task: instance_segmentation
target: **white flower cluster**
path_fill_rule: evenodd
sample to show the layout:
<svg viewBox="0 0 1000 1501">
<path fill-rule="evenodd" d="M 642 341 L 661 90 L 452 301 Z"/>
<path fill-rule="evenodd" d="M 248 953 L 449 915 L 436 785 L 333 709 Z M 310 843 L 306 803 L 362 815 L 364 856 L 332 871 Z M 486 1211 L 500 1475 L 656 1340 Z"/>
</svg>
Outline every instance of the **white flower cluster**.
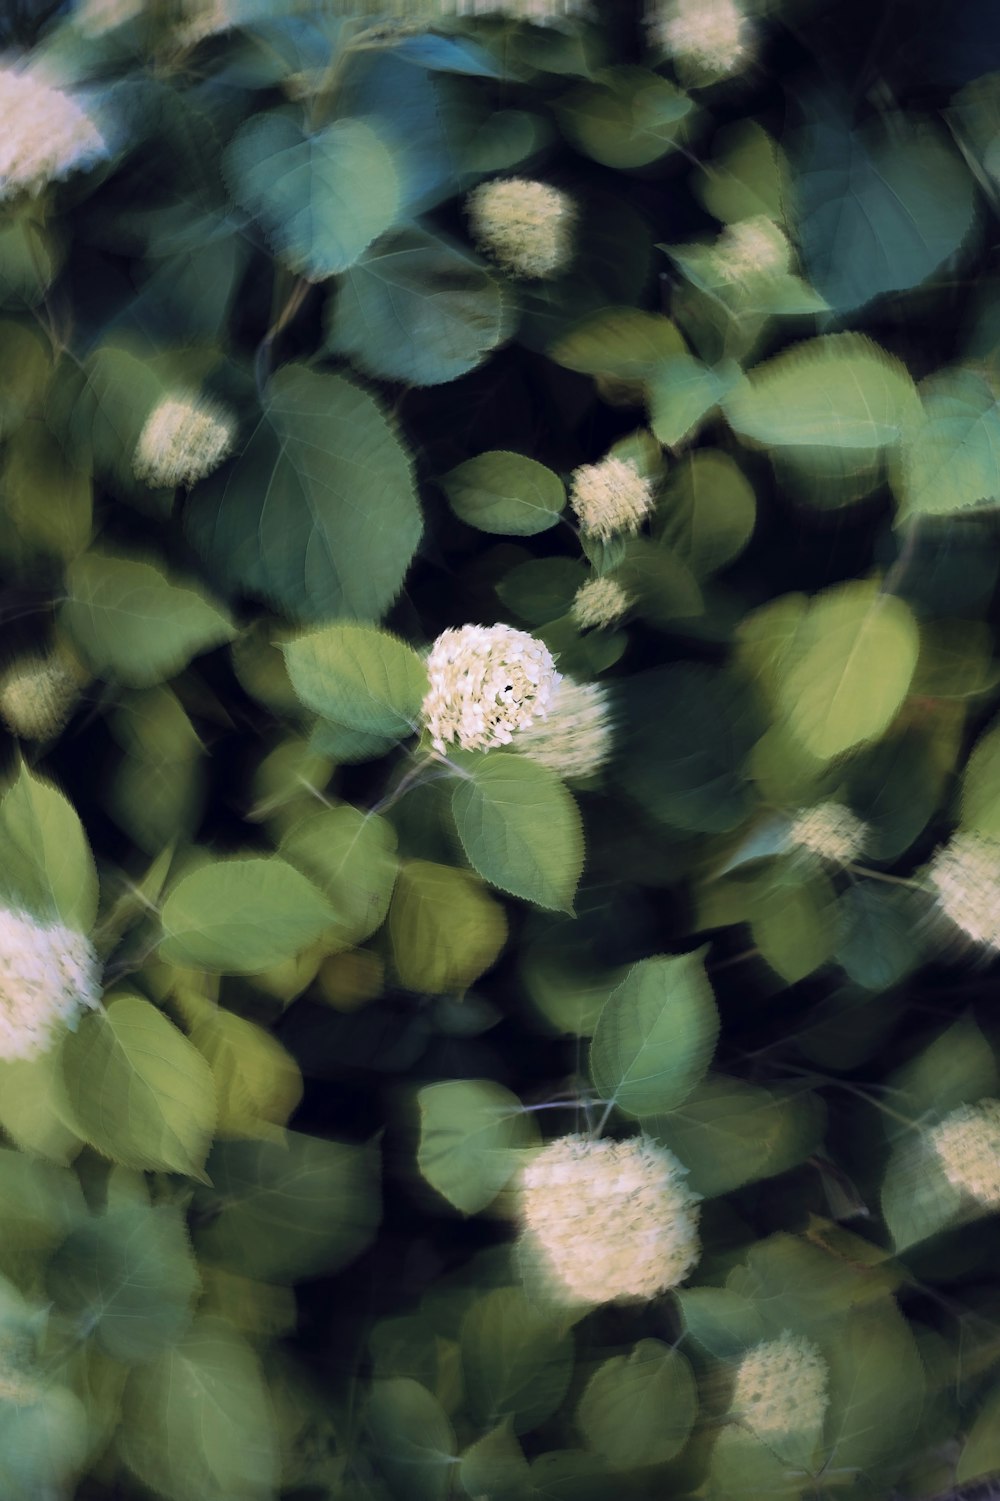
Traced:
<svg viewBox="0 0 1000 1501">
<path fill-rule="evenodd" d="M 584 777 L 596 772 L 610 756 L 613 734 L 608 715 L 607 691 L 598 684 L 580 684 L 568 678 L 563 678 L 556 692 L 552 707 L 545 719 L 519 731 L 513 746 L 522 754 L 567 778 Z"/>
<path fill-rule="evenodd" d="M 930 1141 L 949 1182 L 986 1206 L 995 1209 L 1000 1208 L 1000 1101 L 986 1098 L 975 1105 L 964 1105 L 953 1111 L 930 1132 Z"/>
<path fill-rule="evenodd" d="M 434 642 L 427 660 L 430 688 L 423 701 L 421 716 L 436 749 L 443 753 L 450 742 L 465 750 L 480 750 L 511 743 L 515 732 L 521 733 L 550 711 L 561 679 L 549 650 L 531 635 L 500 623 L 489 627 L 470 625 L 444 631 Z"/>
<path fill-rule="evenodd" d="M 804 1336 L 794 1336 L 786 1332 L 779 1339 L 759 1344 L 744 1356 L 737 1370 L 731 1410 L 762 1439 L 777 1439 L 816 1430 L 823 1421 L 828 1401 L 828 1367 L 818 1348 Z"/>
<path fill-rule="evenodd" d="M 85 678 L 77 664 L 58 651 L 49 655 L 23 659 L 9 668 L 0 680 L 0 715 L 12 733 L 28 740 L 47 740 L 58 734 L 68 719 L 79 697 Z"/>
<path fill-rule="evenodd" d="M 143 11 L 143 0 L 78 0 L 73 14 L 82 31 L 88 36 L 95 37 L 116 29 L 137 18 Z"/>
<path fill-rule="evenodd" d="M 504 268 L 515 275 L 526 277 L 549 277 L 566 267 L 573 255 L 573 230 L 576 219 L 576 206 L 569 195 L 543 182 L 520 178 L 509 178 L 482 183 L 468 194 L 465 205 L 474 238 L 479 246 Z"/>
<path fill-rule="evenodd" d="M 618 534 L 637 532 L 653 506 L 652 487 L 632 462 L 609 456 L 597 463 L 576 468 L 571 477 L 570 502 L 584 534 L 606 541 Z"/>
<path fill-rule="evenodd" d="M 39 1400 L 43 1391 L 43 1385 L 37 1378 L 37 1358 L 36 1341 L 32 1335 L 21 1329 L 0 1329 L 0 1402 L 8 1402 L 22 1406 L 29 1406 Z"/>
<path fill-rule="evenodd" d="M 594 577 L 586 581 L 578 590 L 573 601 L 571 613 L 576 623 L 583 628 L 604 627 L 612 624 L 623 616 L 632 603 L 631 598 L 618 582 L 608 577 Z"/>
<path fill-rule="evenodd" d="M 88 114 L 68 93 L 44 81 L 38 74 L 0 66 L 0 200 L 25 192 L 37 196 L 51 181 L 63 179 L 74 171 L 90 167 L 110 153 L 106 140 Z"/>
<path fill-rule="evenodd" d="M 793 820 L 790 836 L 793 843 L 807 849 L 824 859 L 842 865 L 852 861 L 863 848 L 868 832 L 866 824 L 844 805 L 833 801 L 828 801 L 799 812 Z"/>
<path fill-rule="evenodd" d="M 133 469 L 137 478 L 153 488 L 175 488 L 179 485 L 190 486 L 214 471 L 230 453 L 234 442 L 236 427 L 234 417 L 223 407 L 191 393 L 178 393 L 160 401 L 149 414 L 139 438 L 133 459 Z"/>
<path fill-rule="evenodd" d="M 720 75 L 731 74 L 743 64 L 751 51 L 752 30 L 740 6 L 733 0 L 680 0 L 668 10 L 662 0 L 655 0 L 646 19 L 651 41 L 680 60 Z"/>
<path fill-rule="evenodd" d="M 727 280 L 744 285 L 788 271 L 791 260 L 791 246 L 783 231 L 764 214 L 733 223 L 720 236 L 715 247 L 721 258 L 721 265 Z"/>
<path fill-rule="evenodd" d="M 520 1180 L 521 1254 L 539 1274 L 554 1302 L 596 1304 L 622 1299 L 648 1299 L 681 1283 L 700 1257 L 697 1199 L 685 1183 L 685 1169 L 674 1155 L 645 1135 L 620 1142 L 570 1135 L 552 1141 L 523 1169 Z"/>
<path fill-rule="evenodd" d="M 44 923 L 23 912 L 0 908 L 0 1058 L 9 1060 L 35 1057 L 49 1049 L 64 1026 L 74 1025 L 82 1011 L 97 1007 L 101 994 L 99 963 L 88 937 L 63 925 Z"/>
<path fill-rule="evenodd" d="M 943 914 L 959 929 L 975 942 L 1000 950 L 1000 841 L 974 832 L 959 832 L 935 854 L 928 867 L 927 874 Z"/>
</svg>

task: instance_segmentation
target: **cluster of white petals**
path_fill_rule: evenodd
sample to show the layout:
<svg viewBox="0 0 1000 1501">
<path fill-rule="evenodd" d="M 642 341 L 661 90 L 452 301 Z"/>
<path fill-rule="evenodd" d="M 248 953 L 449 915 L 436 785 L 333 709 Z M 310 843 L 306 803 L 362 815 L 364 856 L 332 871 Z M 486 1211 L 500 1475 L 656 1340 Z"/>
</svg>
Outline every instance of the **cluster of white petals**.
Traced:
<svg viewBox="0 0 1000 1501">
<path fill-rule="evenodd" d="M 733 223 L 720 236 L 715 247 L 721 258 L 721 264 L 728 281 L 746 284 L 788 271 L 791 260 L 791 246 L 783 231 L 764 214 Z"/>
<path fill-rule="evenodd" d="M 578 590 L 573 601 L 571 613 L 576 623 L 583 628 L 604 627 L 612 624 L 623 616 L 632 603 L 631 598 L 618 582 L 608 577 L 594 577 L 586 581 Z"/>
<path fill-rule="evenodd" d="M 975 942 L 1000 950 L 1000 840 L 972 832 L 959 832 L 935 854 L 927 869 L 927 876 L 935 891 L 940 909 L 953 924 Z"/>
<path fill-rule="evenodd" d="M 190 486 L 214 471 L 230 453 L 235 438 L 236 424 L 232 414 L 218 404 L 191 393 L 177 393 L 161 400 L 150 413 L 142 429 L 133 458 L 133 469 L 137 478 L 153 488 L 175 488 L 180 485 Z"/>
<path fill-rule="evenodd" d="M 83 32 L 92 37 L 102 35 L 128 23 L 138 17 L 143 11 L 143 0 L 78 0 L 73 16 Z"/>
<path fill-rule="evenodd" d="M 953 1111 L 930 1132 L 930 1140 L 948 1180 L 951 1184 L 990 1208 L 1000 1208 L 1000 1101 L 986 1098 L 975 1105 L 964 1105 Z"/>
<path fill-rule="evenodd" d="M 652 487 L 632 462 L 609 456 L 597 463 L 578 467 L 571 476 L 570 503 L 584 534 L 606 541 L 619 534 L 637 532 L 653 506 Z"/>
<path fill-rule="evenodd" d="M 697 1199 L 685 1182 L 686 1170 L 674 1155 L 645 1135 L 620 1142 L 570 1135 L 551 1141 L 522 1171 L 520 1178 L 521 1254 L 541 1280 L 553 1302 L 597 1304 L 623 1299 L 649 1299 L 681 1283 L 700 1257 Z"/>
<path fill-rule="evenodd" d="M 28 1059 L 49 1050 L 64 1027 L 74 1025 L 83 1011 L 98 1006 L 101 994 L 100 972 L 97 956 L 87 936 L 60 924 L 44 923 L 23 912 L 0 908 L 0 1059 Z"/>
<path fill-rule="evenodd" d="M 474 239 L 479 246 L 507 271 L 522 277 L 548 277 L 563 269 L 572 258 L 576 205 L 570 196 L 546 183 L 522 178 L 508 178 L 482 183 L 468 194 L 465 205 Z"/>
<path fill-rule="evenodd" d="M 646 20 L 652 41 L 678 59 L 720 75 L 732 74 L 745 62 L 751 50 L 752 29 L 741 7 L 733 0 L 679 0 L 668 8 L 663 0 L 654 0 Z"/>
<path fill-rule="evenodd" d="M 70 94 L 45 81 L 39 74 L 10 66 L 0 67 L 0 200 L 25 192 L 36 196 L 52 181 L 61 180 L 74 171 L 88 168 L 109 155 L 108 143 L 92 119 Z"/>
<path fill-rule="evenodd" d="M 0 1402 L 8 1402 L 23 1406 L 31 1405 L 40 1399 L 44 1389 L 39 1377 L 35 1337 L 19 1328 L 1 1328 L 0 1333 Z"/>
<path fill-rule="evenodd" d="M 773 1440 L 815 1430 L 822 1424 L 828 1401 L 828 1366 L 818 1348 L 804 1336 L 795 1336 L 786 1332 L 778 1339 L 757 1345 L 744 1356 L 737 1369 L 731 1409 L 761 1438 Z"/>
<path fill-rule="evenodd" d="M 833 863 L 845 864 L 853 860 L 863 848 L 868 832 L 866 824 L 844 805 L 833 801 L 829 801 L 801 810 L 794 818 L 790 834 L 792 842 Z"/>
<path fill-rule="evenodd" d="M 519 752 L 566 778 L 584 777 L 593 774 L 607 761 L 611 751 L 613 732 L 609 718 L 607 691 L 598 684 L 580 684 L 568 678 L 563 678 L 556 692 L 552 706 L 546 718 L 519 732 L 514 744 Z"/>
<path fill-rule="evenodd" d="M 500 623 L 489 627 L 470 625 L 446 630 L 436 639 L 426 660 L 430 686 L 422 704 L 421 717 L 437 750 L 443 753 L 449 744 L 457 744 L 462 750 L 484 750 L 511 743 L 514 734 L 522 732 L 550 711 L 561 679 L 549 649 L 531 635 Z"/>
<path fill-rule="evenodd" d="M 85 679 L 77 664 L 57 651 L 49 655 L 23 659 L 10 667 L 0 679 L 0 716 L 13 734 L 28 740 L 46 740 L 58 734 L 65 724 L 77 702 Z"/>
</svg>

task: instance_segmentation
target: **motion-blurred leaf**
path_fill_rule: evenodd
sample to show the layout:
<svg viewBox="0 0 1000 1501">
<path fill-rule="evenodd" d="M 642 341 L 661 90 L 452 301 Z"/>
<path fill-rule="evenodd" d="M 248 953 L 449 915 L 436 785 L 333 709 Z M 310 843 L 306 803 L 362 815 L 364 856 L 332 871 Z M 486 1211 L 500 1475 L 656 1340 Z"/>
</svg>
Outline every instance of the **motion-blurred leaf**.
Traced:
<svg viewBox="0 0 1000 1501">
<path fill-rule="evenodd" d="M 665 1464 L 685 1446 L 697 1412 L 696 1384 L 687 1360 L 676 1350 L 656 1339 L 641 1339 L 627 1356 L 615 1356 L 600 1365 L 586 1386 L 576 1411 L 575 1421 L 589 1448 L 595 1451 L 616 1470 L 629 1470 L 636 1466 Z"/>
<path fill-rule="evenodd" d="M 439 482 L 456 514 L 470 525 L 486 532 L 523 536 L 534 535 L 555 525 L 565 505 L 566 493 L 560 478 L 544 465 L 520 454 L 494 450 L 459 464 Z"/>
<path fill-rule="evenodd" d="M 324 895 L 294 867 L 278 857 L 251 856 L 207 861 L 181 879 L 171 890 L 160 914 L 164 934 L 159 954 L 170 963 L 212 971 L 254 974 L 297 955 L 335 925 L 336 915 Z"/>
<path fill-rule="evenodd" d="M 453 1205 L 467 1215 L 475 1214 L 492 1202 L 519 1165 L 519 1150 L 530 1145 L 536 1134 L 516 1095 L 490 1080 L 456 1080 L 429 1085 L 419 1091 L 420 1129 L 417 1164 L 425 1179 Z"/>
</svg>

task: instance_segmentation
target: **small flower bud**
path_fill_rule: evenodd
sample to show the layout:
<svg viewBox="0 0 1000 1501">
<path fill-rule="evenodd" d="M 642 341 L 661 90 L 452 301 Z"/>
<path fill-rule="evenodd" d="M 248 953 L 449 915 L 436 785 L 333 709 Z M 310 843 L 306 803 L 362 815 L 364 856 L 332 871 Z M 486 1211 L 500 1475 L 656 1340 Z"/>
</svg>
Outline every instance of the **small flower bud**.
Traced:
<svg viewBox="0 0 1000 1501">
<path fill-rule="evenodd" d="M 236 425 L 232 414 L 218 404 L 188 393 L 179 393 L 161 400 L 149 415 L 138 440 L 132 465 L 136 477 L 153 488 L 175 488 L 179 485 L 190 486 L 214 471 L 231 452 L 235 436 Z"/>
<path fill-rule="evenodd" d="M 549 277 L 564 269 L 572 257 L 576 207 L 570 196 L 545 183 L 521 178 L 509 178 L 482 183 L 466 197 L 466 207 L 474 239 L 479 246 L 507 271 L 522 277 Z"/>
<path fill-rule="evenodd" d="M 844 865 L 855 859 L 863 847 L 868 832 L 867 827 L 848 807 L 833 801 L 828 801 L 799 812 L 794 819 L 789 836 L 792 842 L 833 863 Z"/>
<path fill-rule="evenodd" d="M 807 1338 L 784 1333 L 779 1339 L 760 1344 L 747 1353 L 738 1365 L 731 1410 L 755 1433 L 765 1441 L 786 1438 L 820 1428 L 828 1402 L 828 1367 L 818 1348 Z"/>
<path fill-rule="evenodd" d="M 1000 1100 L 985 1099 L 974 1105 L 964 1105 L 951 1112 L 930 1134 L 930 1140 L 949 1183 L 991 1209 L 1000 1208 Z"/>
<path fill-rule="evenodd" d="M 618 534 L 637 532 L 652 508 L 653 498 L 651 486 L 632 463 L 615 457 L 607 457 L 598 463 L 577 468 L 571 477 L 570 502 L 584 534 L 606 541 Z"/>
<path fill-rule="evenodd" d="M 0 679 L 0 716 L 13 734 L 27 740 L 48 740 L 58 735 L 71 715 L 87 678 L 80 665 L 59 650 L 48 655 L 24 659 L 12 665 Z"/>
<path fill-rule="evenodd" d="M 594 577 L 586 581 L 576 593 L 571 610 L 572 617 L 581 628 L 604 627 L 612 624 L 623 616 L 631 604 L 630 596 L 615 580 L 605 577 Z"/>
<path fill-rule="evenodd" d="M 1000 841 L 977 833 L 960 831 L 934 855 L 927 869 L 927 875 L 936 895 L 938 904 L 945 917 L 974 942 L 1000 950 Z"/>
</svg>

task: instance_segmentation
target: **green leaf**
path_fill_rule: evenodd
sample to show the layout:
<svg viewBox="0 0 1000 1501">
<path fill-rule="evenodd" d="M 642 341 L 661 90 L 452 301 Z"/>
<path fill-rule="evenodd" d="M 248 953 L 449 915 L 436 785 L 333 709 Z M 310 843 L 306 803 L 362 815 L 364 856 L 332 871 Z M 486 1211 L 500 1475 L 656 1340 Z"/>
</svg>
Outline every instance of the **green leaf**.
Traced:
<svg viewBox="0 0 1000 1501">
<path fill-rule="evenodd" d="M 829 1405 L 823 1434 L 829 1468 L 853 1470 L 866 1475 L 878 1462 L 909 1455 L 914 1430 L 921 1412 L 926 1384 L 922 1362 L 910 1327 L 892 1298 L 880 1298 L 866 1305 L 849 1309 L 833 1323 L 833 1337 L 824 1348 L 830 1365 Z"/>
<path fill-rule="evenodd" d="M 396 835 L 390 823 L 373 813 L 365 814 L 346 803 L 309 814 L 293 825 L 282 838 L 279 851 L 285 860 L 302 871 L 327 898 L 334 912 L 333 932 L 339 944 L 346 947 L 360 943 L 380 927 L 388 912 L 399 863 L 395 853 Z"/>
<path fill-rule="evenodd" d="M 273 1413 L 259 1364 L 249 1344 L 235 1336 L 224 1321 L 201 1317 L 181 1343 L 163 1353 L 154 1363 L 134 1369 L 125 1388 L 117 1447 L 129 1469 L 150 1489 L 172 1501 L 274 1501 L 280 1474 L 278 1443 Z"/>
<path fill-rule="evenodd" d="M 260 222 L 279 255 L 291 269 L 313 283 L 350 268 L 373 240 L 391 226 L 399 205 L 399 185 L 391 153 L 373 128 L 362 119 L 341 118 L 313 135 L 303 133 L 293 118 L 277 111 L 252 117 L 235 135 L 224 157 L 225 171 L 237 200 Z"/>
<path fill-rule="evenodd" d="M 106 806 L 112 817 L 144 851 L 155 856 L 169 841 L 192 837 L 204 807 L 206 786 L 203 745 L 177 697 L 164 686 L 141 693 L 123 695 L 108 721 L 111 732 L 126 754 L 107 790 Z"/>
<path fill-rule="evenodd" d="M 421 1130 L 416 1163 L 427 1182 L 464 1214 L 471 1216 L 487 1206 L 507 1183 L 520 1162 L 520 1149 L 531 1145 L 535 1134 L 517 1096 L 490 1080 L 456 1080 L 426 1086 L 417 1093 Z"/>
<path fill-rule="evenodd" d="M 725 397 L 742 378 L 739 368 L 733 362 L 714 369 L 689 355 L 682 355 L 661 362 L 648 378 L 647 387 L 651 428 L 658 440 L 666 447 L 676 447 L 696 431 L 701 422 Z"/>
<path fill-rule="evenodd" d="M 82 1143 L 64 1120 L 59 1109 L 61 1086 L 58 1049 L 52 1049 L 33 1058 L 0 1061 L 0 1125 L 8 1138 L 32 1157 L 66 1165 L 77 1155 Z"/>
<path fill-rule="evenodd" d="M 684 561 L 700 581 L 723 568 L 742 552 L 753 532 L 756 515 L 756 499 L 750 483 L 730 456 L 718 450 L 700 449 L 684 456 L 671 472 L 658 514 L 658 538 Z"/>
<path fill-rule="evenodd" d="M 74 1230 L 52 1258 L 47 1269 L 47 1289 L 61 1312 L 75 1320 L 80 1331 L 92 1331 L 101 1348 L 112 1358 L 128 1363 L 151 1360 L 182 1336 L 190 1321 L 193 1301 L 199 1289 L 198 1273 L 181 1213 L 176 1206 L 165 1204 L 153 1208 L 131 1205 L 105 1211 Z"/>
<path fill-rule="evenodd" d="M 285 1284 L 304 1278 L 332 1274 L 355 1259 L 370 1243 L 381 1216 L 376 1157 L 371 1147 L 351 1145 L 288 1131 L 279 1140 L 216 1142 L 205 1168 L 213 1186 L 196 1194 L 194 1239 L 199 1258 L 255 1280 Z"/>
<path fill-rule="evenodd" d="M 960 1017 L 914 1058 L 893 1073 L 889 1078 L 897 1113 L 922 1124 L 933 1124 L 960 1105 L 974 1102 L 998 1092 L 998 1071 L 993 1049 L 981 1030 L 970 1017 Z M 886 1127 L 891 1136 L 907 1128 L 895 1125 L 891 1117 L 886 1117 Z"/>
<path fill-rule="evenodd" d="M 62 1046 L 62 1071 L 74 1129 L 97 1150 L 121 1164 L 143 1169 L 159 1169 L 200 1177 L 215 1124 L 216 1107 L 214 1083 L 208 1064 L 178 1029 L 149 1002 L 133 994 L 114 998 L 106 1009 L 85 1015 L 76 1032 L 67 1035 Z"/>
<path fill-rule="evenodd" d="M 293 619 L 306 623 L 346 617 L 371 620 L 383 614 L 398 594 L 421 533 L 422 523 L 408 454 L 373 398 L 344 378 L 294 365 L 282 366 L 267 386 L 261 419 L 239 459 L 197 488 L 186 510 L 186 524 L 194 544 L 218 575 L 268 600 Z"/>
<path fill-rule="evenodd" d="M 922 957 L 918 924 L 920 909 L 912 891 L 901 887 L 886 887 L 874 881 L 862 880 L 851 885 L 837 900 L 837 918 L 840 936 L 834 955 L 852 981 L 874 991 L 885 991 L 897 984 L 920 964 Z"/>
<path fill-rule="evenodd" d="M 401 738 L 416 731 L 421 703 L 427 691 L 427 673 L 423 661 L 413 649 L 394 636 L 373 627 L 339 622 L 282 644 L 289 676 L 299 697 L 308 708 L 340 724 L 367 733 Z"/>
<path fill-rule="evenodd" d="M 280 858 L 251 856 L 206 861 L 172 887 L 160 915 L 164 933 L 159 954 L 169 963 L 216 972 L 256 974 L 300 953 L 336 924 L 336 915 L 326 898 L 300 872 Z"/>
<path fill-rule="evenodd" d="M 477 367 L 513 330 L 515 318 L 503 288 L 482 263 L 461 248 L 421 228 L 409 227 L 377 241 L 345 274 L 327 308 L 326 347 L 334 353 L 345 355 L 369 375 L 419 386 L 438 385 L 458 378 Z"/>
<path fill-rule="evenodd" d="M 456 1449 L 454 1433 L 447 1416 L 437 1399 L 424 1387 L 410 1377 L 374 1381 L 368 1408 L 368 1424 L 374 1443 L 380 1469 L 388 1482 L 391 1493 L 401 1501 L 443 1501 L 450 1494 L 452 1471 Z"/>
<path fill-rule="evenodd" d="M 61 257 L 58 241 L 46 231 L 44 215 L 30 196 L 13 212 L 6 206 L 0 226 L 0 306 L 14 308 L 34 307 L 42 300 L 58 269 Z"/>
<path fill-rule="evenodd" d="M 530 1302 L 517 1287 L 499 1287 L 476 1300 L 465 1315 L 461 1329 L 461 1351 L 468 1403 L 475 1420 L 482 1426 L 492 1427 L 510 1415 L 516 1434 L 531 1431 L 555 1411 L 568 1390 L 574 1362 L 573 1335 L 557 1321 Z"/>
<path fill-rule="evenodd" d="M 851 130 L 846 110 L 838 108 L 819 110 L 804 135 L 795 182 L 799 241 L 808 278 L 835 312 L 844 313 L 863 306 L 876 296 L 917 286 L 933 274 L 960 246 L 974 223 L 975 197 L 973 178 L 938 126 L 894 112 L 890 122 L 878 120 Z"/>
<path fill-rule="evenodd" d="M 822 336 L 793 346 L 758 366 L 723 398 L 724 412 L 735 432 L 769 446 L 823 446 L 835 449 L 872 450 L 895 444 L 921 419 L 917 390 L 903 364 L 862 334 L 851 332 Z"/>
<path fill-rule="evenodd" d="M 402 984 L 408 989 L 429 994 L 461 993 L 495 963 L 507 939 L 507 924 L 503 909 L 483 888 L 479 880 L 468 872 L 426 861 L 407 861 L 400 870 L 389 911 L 388 934 L 394 966 Z"/>
<path fill-rule="evenodd" d="M 988 1477 L 1000 1472 L 1000 1385 L 994 1385 L 986 1395 L 967 1434 L 955 1474 L 955 1485 L 962 1486 L 981 1477 Z"/>
<path fill-rule="evenodd" d="M 684 1446 L 694 1424 L 698 1404 L 694 1377 L 685 1357 L 658 1339 L 641 1339 L 627 1356 L 616 1356 L 602 1363 L 588 1382 L 576 1410 L 575 1423 L 588 1445 L 616 1470 L 630 1470 L 636 1466 L 663 1464 L 676 1456 Z"/>
<path fill-rule="evenodd" d="M 766 874 L 754 891 L 751 907 L 751 929 L 754 942 L 767 962 L 789 984 L 796 983 L 825 964 L 834 955 L 839 937 L 836 892 L 821 869 L 779 866 L 774 875 Z"/>
<path fill-rule="evenodd" d="M 786 202 L 789 197 L 788 167 L 781 149 L 761 126 L 753 120 L 741 120 L 718 131 L 712 141 L 713 152 L 709 170 L 694 177 L 693 189 L 707 211 L 727 225 L 743 219 L 763 215 L 780 224 L 784 219 Z"/>
<path fill-rule="evenodd" d="M 0 846 L 4 851 L 0 876 L 0 894 L 9 905 L 43 919 L 51 918 L 87 934 L 95 921 L 98 903 L 98 885 L 95 867 L 83 826 L 72 804 L 49 783 L 33 775 L 24 764 L 0 803 Z"/>
<path fill-rule="evenodd" d="M 674 621 L 704 615 L 704 599 L 696 579 L 685 562 L 666 547 L 643 537 L 632 537 L 624 545 L 622 561 L 614 571 L 614 580 L 620 584 L 633 602 L 635 613 L 655 625 L 669 629 Z"/>
<path fill-rule="evenodd" d="M 685 355 L 687 350 L 683 337 L 673 323 L 664 316 L 635 308 L 611 306 L 602 308 L 590 314 L 548 350 L 548 355 L 555 363 L 582 374 L 611 376 L 626 380 L 641 380 L 649 376 L 662 362 Z"/>
<path fill-rule="evenodd" d="M 996 502 L 1000 497 L 1000 408 L 995 391 L 978 372 L 960 368 L 939 372 L 921 384 L 922 417 L 904 439 L 892 476 L 893 487 L 900 501 L 900 516 L 951 515 L 978 504 Z"/>
<path fill-rule="evenodd" d="M 682 956 L 650 958 L 635 965 L 604 1006 L 590 1048 L 590 1073 L 598 1093 L 630 1116 L 653 1115 L 673 1109 L 689 1095 L 704 1075 L 715 1049 L 720 1024 L 713 994 L 704 970 L 703 950 Z"/>
<path fill-rule="evenodd" d="M 488 1494 L 497 1501 L 520 1501 L 529 1491 L 529 1469 L 520 1445 L 514 1435 L 512 1422 L 509 1418 L 470 1445 L 462 1455 L 459 1473 L 462 1486 L 469 1498 Z"/>
<path fill-rule="evenodd" d="M 16 1252 L 29 1251 L 39 1258 L 52 1251 L 85 1215 L 86 1207 L 78 1181 L 73 1173 L 49 1163 L 35 1161 L 18 1151 L 2 1147 L 0 1151 L 0 1222 L 3 1226 L 3 1249 Z M 0 1316 L 3 1303 L 2 1291 L 4 1284 L 0 1278 Z"/>
<path fill-rule="evenodd" d="M 922 1138 L 908 1137 L 900 1140 L 888 1162 L 881 1190 L 881 1211 L 896 1254 L 902 1254 L 950 1226 L 958 1219 L 966 1205 L 963 1193 L 949 1182 L 933 1148 Z"/>
<path fill-rule="evenodd" d="M 798 1501 L 807 1494 L 806 1487 L 812 1483 L 800 1464 L 792 1466 L 749 1432 L 730 1424 L 723 1427 L 711 1450 L 706 1492 L 708 1501 L 759 1501 L 764 1496 L 770 1501 Z"/>
<path fill-rule="evenodd" d="M 561 94 L 553 105 L 563 135 L 579 150 L 604 165 L 619 169 L 642 167 L 675 147 L 682 123 L 693 107 L 691 99 L 668 80 L 646 68 L 625 65 L 602 69 L 591 76 L 593 80 Z"/>
<path fill-rule="evenodd" d="M 24 550 L 69 560 L 85 549 L 90 542 L 92 530 L 92 482 L 90 473 L 61 448 L 49 427 L 42 420 L 28 420 L 21 426 L 8 442 L 0 486 L 4 513 Z"/>
<path fill-rule="evenodd" d="M 554 773 L 534 762 L 502 753 L 480 758 L 467 779 L 458 783 L 452 796 L 452 808 L 460 841 L 469 861 L 484 879 L 502 890 L 547 909 L 569 911 L 583 865 L 584 851 L 581 818 L 572 796 Z"/>
<path fill-rule="evenodd" d="M 790 728 L 808 752 L 825 761 L 883 733 L 901 705 L 914 675 L 919 649 L 919 630 L 910 608 L 896 596 L 880 592 L 876 582 L 852 581 L 827 590 L 811 600 L 805 619 L 795 637 L 777 694 Z"/>
<path fill-rule="evenodd" d="M 566 503 L 565 489 L 559 477 L 544 465 L 519 454 L 505 451 L 491 451 L 459 464 L 439 481 L 456 515 L 468 524 L 486 532 L 523 536 L 535 535 L 555 525 Z"/>
<path fill-rule="evenodd" d="M 100 553 L 86 553 L 70 563 L 66 575 L 66 600 L 60 611 L 60 624 L 66 629 L 94 673 L 133 687 L 149 687 L 175 675 L 196 655 L 233 638 L 236 633 L 230 618 L 199 590 L 174 583 L 157 567 L 134 559 Z"/>
<path fill-rule="evenodd" d="M 589 576 L 586 564 L 575 558 L 554 557 L 533 559 L 516 565 L 495 585 L 497 595 L 509 610 L 532 626 L 543 625 L 556 621 L 569 613 L 576 594 Z"/>
<path fill-rule="evenodd" d="M 25 1404 L 15 1401 L 4 1401 L 0 1406 L 0 1491 L 7 1501 L 38 1501 L 42 1497 L 60 1497 L 69 1493 L 88 1456 L 91 1415 L 77 1397 L 65 1387 L 53 1383 L 40 1390 L 37 1401 Z"/>
<path fill-rule="evenodd" d="M 301 1100 L 303 1091 L 302 1076 L 294 1059 L 270 1033 L 246 1019 L 216 1005 L 207 1002 L 198 1010 L 190 1030 L 191 1040 L 208 1062 L 215 1081 L 218 1109 L 217 1136 L 224 1138 L 281 1137 L 281 1130 Z"/>
<path fill-rule="evenodd" d="M 1000 837 L 1000 721 L 983 732 L 976 741 L 963 772 L 961 794 L 961 829 L 992 837 Z"/>
<path fill-rule="evenodd" d="M 674 1294 L 678 1300 L 687 1333 L 712 1355 L 720 1359 L 729 1359 L 741 1355 L 766 1337 L 766 1330 L 754 1303 L 741 1293 L 727 1287 L 680 1287 Z"/>
</svg>

